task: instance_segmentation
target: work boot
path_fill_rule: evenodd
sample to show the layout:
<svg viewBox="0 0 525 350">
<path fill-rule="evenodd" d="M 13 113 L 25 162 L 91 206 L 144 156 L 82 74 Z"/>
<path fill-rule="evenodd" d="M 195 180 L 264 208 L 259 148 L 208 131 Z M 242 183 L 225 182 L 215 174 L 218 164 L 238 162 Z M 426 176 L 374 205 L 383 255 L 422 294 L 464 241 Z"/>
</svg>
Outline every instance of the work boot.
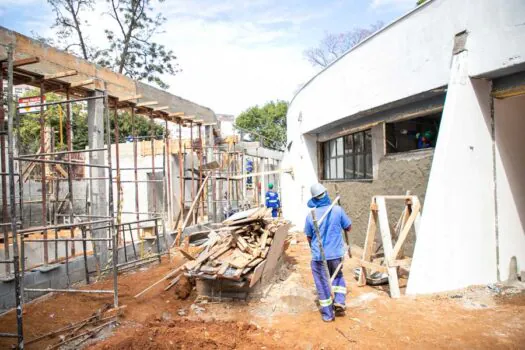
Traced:
<svg viewBox="0 0 525 350">
<path fill-rule="evenodd" d="M 338 303 L 333 303 L 334 307 L 335 315 L 338 316 L 344 316 L 345 314 L 346 306 L 342 304 Z"/>
</svg>

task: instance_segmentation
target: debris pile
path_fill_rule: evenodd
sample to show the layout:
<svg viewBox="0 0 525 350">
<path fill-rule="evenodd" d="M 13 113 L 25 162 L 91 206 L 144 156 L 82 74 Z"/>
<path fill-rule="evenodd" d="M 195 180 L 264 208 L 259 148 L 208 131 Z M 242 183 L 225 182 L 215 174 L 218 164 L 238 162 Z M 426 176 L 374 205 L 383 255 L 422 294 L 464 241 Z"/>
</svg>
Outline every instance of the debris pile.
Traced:
<svg viewBox="0 0 525 350">
<path fill-rule="evenodd" d="M 222 223 L 226 226 L 211 231 L 206 242 L 198 247 L 197 255 L 182 266 L 187 276 L 211 280 L 224 279 L 236 281 L 249 281 L 250 286 L 254 285 L 260 278 L 273 243 L 275 235 L 279 228 L 288 223 L 281 220 L 274 220 L 268 217 L 269 212 L 265 207 L 236 214 Z M 284 240 L 283 238 L 276 249 L 282 251 Z M 191 254 L 182 253 L 187 257 Z"/>
<path fill-rule="evenodd" d="M 134 298 L 140 297 L 153 288 L 164 281 L 171 280 L 164 290 L 168 290 L 178 284 L 185 284 L 186 278 L 211 281 L 226 280 L 237 283 L 239 287 L 253 287 L 261 278 L 270 277 L 275 273 L 282 260 L 282 254 L 285 248 L 289 225 L 287 221 L 269 218 L 271 211 L 265 208 L 258 208 L 234 214 L 223 222 L 223 226 L 209 231 L 205 240 L 199 240 L 199 244 L 189 246 L 190 237 L 186 237 L 184 247 L 175 248 L 189 260 L 185 263 L 139 293 Z M 182 295 L 176 292 L 178 298 L 184 299 L 189 293 Z M 195 234 L 200 236 L 203 232 L 199 232 Z"/>
</svg>

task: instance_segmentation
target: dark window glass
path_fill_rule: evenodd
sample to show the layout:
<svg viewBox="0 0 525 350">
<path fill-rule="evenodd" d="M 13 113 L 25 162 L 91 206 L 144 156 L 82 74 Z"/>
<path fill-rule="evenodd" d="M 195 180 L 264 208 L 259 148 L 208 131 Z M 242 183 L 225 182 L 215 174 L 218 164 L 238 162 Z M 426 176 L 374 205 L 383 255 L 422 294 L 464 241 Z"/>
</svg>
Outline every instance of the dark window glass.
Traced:
<svg viewBox="0 0 525 350">
<path fill-rule="evenodd" d="M 372 179 L 372 137 L 369 129 L 328 141 L 323 144 L 323 153 L 324 157 L 323 172 L 325 180 L 362 179 Z"/>
</svg>

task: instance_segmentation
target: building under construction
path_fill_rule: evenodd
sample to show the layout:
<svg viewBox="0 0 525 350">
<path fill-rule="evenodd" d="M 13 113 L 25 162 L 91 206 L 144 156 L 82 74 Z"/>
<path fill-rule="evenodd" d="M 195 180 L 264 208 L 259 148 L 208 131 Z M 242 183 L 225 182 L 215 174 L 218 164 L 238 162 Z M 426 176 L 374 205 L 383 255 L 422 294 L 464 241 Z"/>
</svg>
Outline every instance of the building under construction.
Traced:
<svg viewBox="0 0 525 350">
<path fill-rule="evenodd" d="M 247 185 L 245 163 L 249 160 L 256 165 L 252 172 L 262 172 L 279 168 L 281 152 L 263 148 L 258 142 L 243 142 L 238 135 L 221 135 L 214 112 L 207 108 L 100 67 L 0 27 L 0 93 L 5 107 L 0 109 L 2 210 L 0 309 L 5 310 L 17 306 L 18 333 L 1 335 L 17 338 L 19 346 L 23 343 L 23 319 L 21 305 L 39 296 L 52 292 L 113 294 L 113 306 L 118 308 L 118 273 L 161 260 L 174 241 L 180 241 L 189 227 L 221 221 L 230 213 L 265 203 L 259 187 Z M 74 119 L 80 116 L 78 110 L 86 114 L 89 136 L 86 148 L 75 149 Z M 38 122 L 40 131 L 35 150 L 25 143 L 20 136 L 20 127 L 29 117 Z M 80 282 L 88 284 L 105 275 L 113 279 L 113 288 L 84 291 L 72 286 Z M 125 113 L 131 118 L 131 135 L 120 136 L 118 119 Z M 31 86 L 36 95 L 15 99 L 14 90 L 18 86 Z M 253 177 L 254 183 L 278 182 L 278 172 Z M 147 118 L 150 132 L 139 136 L 136 125 L 138 118 Z M 50 125 L 51 114 L 58 105 L 60 117 L 58 131 Z M 55 102 L 45 99 L 49 92 L 60 97 Z M 157 132 L 159 125 L 164 132 Z"/>
</svg>

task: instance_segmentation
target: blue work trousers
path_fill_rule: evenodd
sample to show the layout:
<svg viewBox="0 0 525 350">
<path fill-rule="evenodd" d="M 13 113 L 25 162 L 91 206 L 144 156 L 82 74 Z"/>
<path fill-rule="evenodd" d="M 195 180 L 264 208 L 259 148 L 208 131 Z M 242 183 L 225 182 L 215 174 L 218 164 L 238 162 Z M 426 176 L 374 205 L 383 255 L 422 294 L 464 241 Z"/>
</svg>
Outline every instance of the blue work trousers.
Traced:
<svg viewBox="0 0 525 350">
<path fill-rule="evenodd" d="M 272 217 L 274 218 L 278 217 L 279 208 L 272 208 Z"/>
<path fill-rule="evenodd" d="M 342 267 L 339 271 L 332 284 L 334 292 L 334 302 L 331 298 L 331 290 L 330 281 L 326 274 L 322 261 L 311 261 L 311 267 L 315 284 L 317 291 L 323 320 L 327 321 L 332 320 L 335 316 L 333 305 L 333 302 L 343 305 L 345 305 L 346 295 L 346 284 L 343 276 Z M 338 265 L 342 262 L 342 258 L 327 260 L 330 276 L 332 276 Z"/>
</svg>

